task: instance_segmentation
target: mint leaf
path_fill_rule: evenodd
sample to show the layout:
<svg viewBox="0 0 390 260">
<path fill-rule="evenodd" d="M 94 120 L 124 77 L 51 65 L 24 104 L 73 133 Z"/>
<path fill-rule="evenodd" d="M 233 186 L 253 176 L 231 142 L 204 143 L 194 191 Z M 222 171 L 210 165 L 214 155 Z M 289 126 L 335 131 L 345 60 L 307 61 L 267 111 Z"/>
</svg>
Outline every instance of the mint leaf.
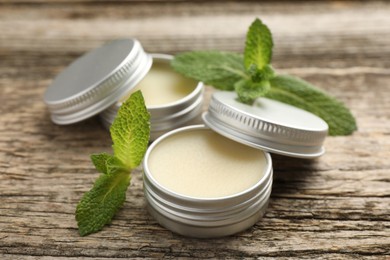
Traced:
<svg viewBox="0 0 390 260">
<path fill-rule="evenodd" d="M 255 82 L 267 81 L 274 77 L 275 75 L 275 73 L 271 65 L 267 65 L 261 70 L 259 70 L 253 63 L 252 65 L 249 69 L 248 72 L 251 77 L 252 81 Z"/>
<path fill-rule="evenodd" d="M 112 155 L 105 153 L 101 153 L 99 154 L 93 154 L 91 155 L 91 159 L 97 170 L 102 173 L 107 174 L 108 174 L 114 171 L 121 170 L 125 170 L 129 169 L 125 166 L 123 164 L 118 158 Z"/>
<path fill-rule="evenodd" d="M 146 151 L 149 140 L 150 130 L 150 115 L 145 106 L 143 97 L 140 91 L 133 93 L 129 99 L 123 103 L 110 129 L 113 145 L 114 155 L 122 162 L 124 166 L 130 169 L 136 168 L 141 162 Z"/>
<path fill-rule="evenodd" d="M 79 228 L 79 232 L 81 236 L 96 232 L 102 229 L 104 225 L 110 223 L 112 218 L 120 207 L 123 205 L 126 197 L 126 190 L 130 183 L 130 175 L 128 171 L 117 171 L 109 174 L 101 174 L 99 178 L 96 181 L 93 187 L 89 192 L 85 193 L 78 205 L 76 211 L 76 218 Z"/>
<path fill-rule="evenodd" d="M 244 61 L 245 67 L 248 71 L 252 67 L 253 63 L 260 72 L 264 67 L 270 63 L 272 56 L 272 52 L 273 42 L 271 33 L 268 27 L 264 24 L 259 19 L 255 19 L 255 21 L 251 25 L 247 33 L 246 40 L 244 55 Z"/>
<path fill-rule="evenodd" d="M 340 135 L 348 135 L 358 128 L 357 127 L 355 119 L 351 113 L 343 103 L 330 96 L 323 91 L 300 79 L 286 75 L 280 75 L 270 80 L 271 85 L 271 89 L 266 95 L 266 97 L 280 101 L 306 110 L 320 117 L 327 122 L 329 129 L 329 134 L 333 136 Z"/>
<path fill-rule="evenodd" d="M 137 91 L 131 95 L 127 101 L 122 104 L 111 128 L 111 136 L 113 143 L 114 155 L 104 153 L 91 155 L 91 159 L 97 170 L 103 173 L 99 177 L 96 181 L 92 189 L 84 195 L 78 204 L 76 210 L 76 218 L 79 229 L 79 233 L 83 236 L 101 230 L 105 225 L 109 223 L 117 211 L 124 203 L 126 196 L 126 190 L 130 183 L 130 172 L 139 165 L 147 148 L 150 131 L 150 126 L 149 122 L 150 116 L 146 108 L 141 91 Z"/>
<path fill-rule="evenodd" d="M 98 154 L 92 154 L 90 157 L 96 169 L 100 172 L 106 174 L 108 173 L 107 166 L 107 160 L 114 157 L 112 155 L 105 153 L 102 153 Z"/>
<path fill-rule="evenodd" d="M 253 103 L 256 98 L 263 96 L 268 92 L 270 88 L 270 84 L 269 81 L 253 82 L 249 80 L 241 80 L 235 84 L 235 90 L 237 93 L 239 100 L 244 103 L 251 104 Z"/>
<path fill-rule="evenodd" d="M 171 63 L 172 67 L 178 72 L 186 76 L 203 82 L 206 84 L 211 85 L 219 89 L 226 90 L 234 90 L 234 84 L 238 81 L 244 78 L 248 78 L 243 64 L 243 60 L 241 55 L 233 53 L 214 51 L 196 51 L 192 52 L 187 52 L 175 56 Z"/>
<path fill-rule="evenodd" d="M 117 157 L 113 156 L 109 158 L 108 158 L 106 162 L 107 173 L 109 174 L 114 172 L 122 170 L 123 171 L 130 171 L 131 169 L 125 166 Z"/>
</svg>

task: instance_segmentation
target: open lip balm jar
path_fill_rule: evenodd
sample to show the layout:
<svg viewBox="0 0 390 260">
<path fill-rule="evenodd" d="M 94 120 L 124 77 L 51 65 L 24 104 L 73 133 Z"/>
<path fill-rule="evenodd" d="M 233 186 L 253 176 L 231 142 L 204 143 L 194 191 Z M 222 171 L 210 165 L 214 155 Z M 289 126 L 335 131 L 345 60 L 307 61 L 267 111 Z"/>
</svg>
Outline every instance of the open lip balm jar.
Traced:
<svg viewBox="0 0 390 260">
<path fill-rule="evenodd" d="M 45 93 L 44 100 L 51 114 L 51 118 L 54 123 L 62 125 L 75 123 L 99 114 L 103 123 L 107 128 L 111 125 L 122 102 L 136 89 L 141 89 L 144 94 L 145 102 L 151 115 L 151 135 L 153 139 L 166 132 L 195 120 L 201 112 L 203 97 L 203 83 L 187 78 L 172 70 L 169 64 L 173 56 L 162 54 L 149 54 L 144 51 L 140 43 L 134 39 L 120 39 L 108 43 L 83 55 L 71 64 L 56 77 Z"/>
<path fill-rule="evenodd" d="M 131 92 L 124 96 L 117 102 L 101 113 L 99 115 L 107 129 L 112 124 L 119 109 L 122 103 L 129 97 L 131 93 L 137 90 L 141 90 L 145 100 L 146 106 L 151 115 L 151 140 L 154 140 L 164 133 L 168 132 L 186 124 L 189 124 L 196 120 L 202 111 L 203 97 L 203 83 L 187 78 L 176 72 L 170 67 L 170 62 L 174 57 L 170 55 L 160 54 L 150 54 L 153 59 L 153 64 L 151 68 L 144 78 L 131 90 Z"/>
<path fill-rule="evenodd" d="M 179 234 L 194 237 L 207 238 L 224 236 L 234 234 L 255 224 L 264 213 L 267 207 L 272 185 L 272 166 L 270 154 L 233 141 L 221 136 L 204 126 L 203 125 L 185 127 L 168 133 L 154 142 L 149 149 L 144 159 L 144 191 L 150 213 L 161 225 Z"/>
<path fill-rule="evenodd" d="M 322 145 L 329 127 L 323 120 L 308 112 L 274 100 L 260 98 L 251 106 L 239 103 L 235 92 L 217 92 L 212 95 L 208 111 L 203 114 L 203 120 L 207 126 L 190 126 L 175 130 L 160 137 L 147 150 L 144 160 L 144 191 L 148 209 L 152 216 L 163 226 L 177 233 L 192 237 L 209 238 L 230 235 L 249 228 L 262 217 L 267 207 L 272 187 L 272 161 L 269 152 L 300 158 L 315 158 L 325 153 Z"/>
</svg>

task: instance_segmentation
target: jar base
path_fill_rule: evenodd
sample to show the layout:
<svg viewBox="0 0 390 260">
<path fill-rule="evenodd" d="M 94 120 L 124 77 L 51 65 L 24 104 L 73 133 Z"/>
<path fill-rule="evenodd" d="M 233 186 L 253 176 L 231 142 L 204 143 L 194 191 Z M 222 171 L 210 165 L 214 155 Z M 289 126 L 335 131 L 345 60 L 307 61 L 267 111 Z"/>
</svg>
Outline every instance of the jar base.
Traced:
<svg viewBox="0 0 390 260">
<path fill-rule="evenodd" d="M 210 227 L 194 226 L 174 221 L 161 214 L 157 211 L 147 202 L 147 209 L 150 215 L 163 227 L 175 233 L 188 237 L 206 239 L 223 237 L 232 235 L 248 229 L 258 222 L 262 218 L 265 213 L 268 206 L 269 201 L 268 198 L 261 208 L 254 214 L 246 219 L 234 224 L 227 225 L 214 227 Z"/>
</svg>

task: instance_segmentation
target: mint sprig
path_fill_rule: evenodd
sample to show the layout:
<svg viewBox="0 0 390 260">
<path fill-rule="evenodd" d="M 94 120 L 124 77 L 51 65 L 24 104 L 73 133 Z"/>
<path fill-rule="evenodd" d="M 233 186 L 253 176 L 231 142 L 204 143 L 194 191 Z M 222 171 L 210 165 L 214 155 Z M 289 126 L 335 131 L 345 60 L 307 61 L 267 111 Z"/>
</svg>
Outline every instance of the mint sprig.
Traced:
<svg viewBox="0 0 390 260">
<path fill-rule="evenodd" d="M 244 103 L 251 104 L 259 97 L 265 97 L 281 101 L 308 111 L 317 115 L 329 124 L 329 135 L 348 135 L 357 129 L 356 120 L 348 109 L 344 104 L 328 94 L 305 81 L 288 75 L 277 75 L 271 65 L 273 42 L 271 33 L 269 29 L 260 19 L 256 19 L 251 25 L 247 33 L 244 56 L 235 53 L 214 51 L 200 51 L 188 52 L 176 55 L 171 64 L 175 70 L 187 76 L 203 82 L 218 89 L 231 91 L 235 90 L 240 101 Z"/>
<path fill-rule="evenodd" d="M 148 144 L 150 132 L 150 116 L 146 108 L 141 91 L 138 91 L 133 93 L 127 101 L 123 103 L 110 129 L 113 145 L 114 155 L 104 153 L 91 155 L 91 159 L 97 170 L 102 173 L 95 182 L 91 190 L 86 192 L 78 204 L 76 210 L 76 219 L 78 224 L 80 236 L 84 236 L 101 230 L 105 225 L 110 223 L 114 215 L 122 206 L 126 198 L 126 192 L 131 178 L 130 174 L 133 169 L 139 166 L 143 158 Z"/>
</svg>

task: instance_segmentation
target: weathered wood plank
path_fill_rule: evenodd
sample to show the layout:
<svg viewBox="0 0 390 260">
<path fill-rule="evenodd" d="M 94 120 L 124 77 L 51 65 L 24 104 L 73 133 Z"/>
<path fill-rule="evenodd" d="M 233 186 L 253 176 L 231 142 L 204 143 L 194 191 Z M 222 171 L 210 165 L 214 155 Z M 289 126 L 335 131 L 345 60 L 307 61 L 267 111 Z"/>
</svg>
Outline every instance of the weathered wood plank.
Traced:
<svg viewBox="0 0 390 260">
<path fill-rule="evenodd" d="M 365 62 L 365 57 L 377 58 L 388 65 L 388 59 L 383 59 L 390 51 L 389 37 L 382 37 L 388 30 L 390 6 L 379 3 L 371 5 L 357 5 L 352 2 L 337 4 L 326 2 L 321 4 L 296 6 L 296 4 L 280 5 L 274 13 L 270 11 L 272 4 L 230 3 L 220 9 L 220 3 L 183 3 L 172 5 L 160 3 L 148 5 L 138 3 L 129 5 L 100 5 L 92 6 L 83 4 L 41 7 L 6 6 L 0 9 L 0 17 L 6 17 L 0 21 L 0 49 L 20 51 L 22 50 L 51 52 L 57 50 L 80 53 L 113 39 L 123 37 L 135 37 L 140 39 L 147 50 L 154 52 L 162 52 L 173 53 L 193 49 L 218 49 L 238 51 L 243 50 L 243 40 L 247 27 L 256 15 L 267 21 L 274 34 L 275 42 L 275 59 L 285 61 L 286 54 L 294 59 L 304 56 L 314 56 L 320 60 L 328 58 L 328 67 L 336 66 L 345 56 L 358 62 Z M 324 43 L 319 49 L 317 43 Z M 157 23 L 159 28 L 155 29 Z"/>
</svg>

